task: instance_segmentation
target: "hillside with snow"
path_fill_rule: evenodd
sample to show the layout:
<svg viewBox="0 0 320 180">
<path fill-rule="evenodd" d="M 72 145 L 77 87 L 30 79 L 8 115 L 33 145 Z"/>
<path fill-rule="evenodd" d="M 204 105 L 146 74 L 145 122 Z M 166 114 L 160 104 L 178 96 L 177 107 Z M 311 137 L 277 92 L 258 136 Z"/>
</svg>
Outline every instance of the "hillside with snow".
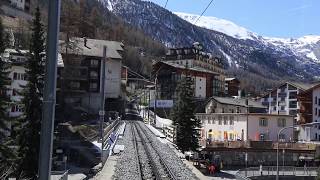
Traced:
<svg viewBox="0 0 320 180">
<path fill-rule="evenodd" d="M 195 21 L 200 16 L 184 13 L 174 13 L 150 1 L 136 0 L 100 0 L 110 11 L 132 26 L 142 30 L 145 34 L 162 43 L 169 48 L 176 47 L 184 47 L 191 46 L 194 42 L 198 42 L 202 43 L 205 50 L 215 56 L 221 57 L 226 67 L 230 73 L 234 73 L 253 74 L 249 77 L 257 76 L 267 79 L 280 80 L 282 79 L 307 81 L 311 80 L 316 76 L 320 76 L 320 47 L 319 36 L 306 36 L 295 39 L 291 39 L 264 37 L 256 33 L 238 25 L 230 21 L 213 17 L 201 17 L 195 25 Z"/>
<path fill-rule="evenodd" d="M 320 36 L 310 35 L 295 39 L 293 38 L 283 38 L 263 37 L 249 30 L 230 21 L 214 17 L 208 17 L 204 16 L 199 19 L 199 15 L 189 14 L 190 13 L 175 12 L 174 14 L 191 23 L 197 26 L 209 29 L 223 33 L 230 36 L 238 39 L 249 40 L 261 41 L 261 43 L 268 45 L 272 45 L 277 47 L 280 49 L 290 49 L 295 55 L 299 56 L 303 56 L 308 58 L 317 63 L 320 63 Z"/>
</svg>

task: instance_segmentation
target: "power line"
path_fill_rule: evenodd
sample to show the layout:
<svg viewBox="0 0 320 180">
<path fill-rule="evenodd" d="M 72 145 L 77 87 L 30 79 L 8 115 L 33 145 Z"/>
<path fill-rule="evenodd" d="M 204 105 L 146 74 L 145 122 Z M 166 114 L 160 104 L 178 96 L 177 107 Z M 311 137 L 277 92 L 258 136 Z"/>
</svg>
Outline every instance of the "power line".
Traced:
<svg viewBox="0 0 320 180">
<path fill-rule="evenodd" d="M 166 0 L 166 4 L 165 4 L 164 8 L 166 8 L 168 3 L 168 0 Z"/>
<path fill-rule="evenodd" d="M 200 19 L 210 6 L 212 4 L 213 0 L 211 0 L 207 7 L 205 9 L 195 22 L 194 24 L 196 24 L 198 21 Z"/>
</svg>

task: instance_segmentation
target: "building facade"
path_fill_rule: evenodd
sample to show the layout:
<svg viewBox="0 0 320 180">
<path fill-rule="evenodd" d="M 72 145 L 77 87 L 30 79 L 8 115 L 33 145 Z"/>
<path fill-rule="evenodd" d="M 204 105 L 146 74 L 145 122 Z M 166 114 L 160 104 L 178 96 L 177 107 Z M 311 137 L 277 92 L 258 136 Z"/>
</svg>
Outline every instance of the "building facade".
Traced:
<svg viewBox="0 0 320 180">
<path fill-rule="evenodd" d="M 238 79 L 234 78 L 225 78 L 225 92 L 226 96 L 232 97 L 235 96 L 240 96 L 240 81 Z"/>
<path fill-rule="evenodd" d="M 299 93 L 298 97 L 300 108 L 299 115 L 300 119 L 299 136 L 298 140 L 301 141 L 320 141 L 320 125 L 316 125 L 307 127 L 304 127 L 303 124 L 316 122 L 320 122 L 320 84 L 314 86 L 306 91 Z"/>
<path fill-rule="evenodd" d="M 24 50 L 8 49 L 6 49 L 2 55 L 2 56 L 10 65 L 9 73 L 9 77 L 11 80 L 11 84 L 9 87 L 9 91 L 8 93 L 10 97 L 11 103 L 9 114 L 10 117 L 17 117 L 22 115 L 24 109 L 21 103 L 23 96 L 21 96 L 21 91 L 22 93 L 23 88 L 27 83 L 26 70 L 24 66 L 27 60 L 27 55 L 28 51 Z"/>
<path fill-rule="evenodd" d="M 254 141 L 277 141 L 277 135 L 279 130 L 284 127 L 293 125 L 293 116 L 285 115 L 277 115 L 258 113 L 199 113 L 195 116 L 202 121 L 202 142 L 207 141 L 245 141 L 249 140 Z M 280 134 L 280 140 L 285 141 L 291 141 L 293 137 L 293 131 L 294 130 L 290 129 Z"/>
<path fill-rule="evenodd" d="M 32 0 L 10 0 L 11 5 L 18 9 L 25 11 L 30 11 L 30 4 L 31 6 L 30 1 Z"/>
<path fill-rule="evenodd" d="M 214 89 L 213 95 L 218 96 L 223 96 L 224 94 L 225 76 L 225 72 L 223 64 L 221 58 L 217 57 L 213 57 L 211 54 L 203 52 L 200 43 L 196 43 L 192 46 L 194 47 L 184 48 L 175 48 L 169 49 L 164 60 L 164 61 L 177 64 L 184 67 L 188 66 L 190 68 L 197 67 L 210 71 L 217 73 L 218 75 L 214 77 L 213 81 L 213 85 Z M 200 79 L 197 80 L 200 81 Z"/>
<path fill-rule="evenodd" d="M 207 70 L 199 67 L 192 67 L 186 68 L 186 66 L 180 64 L 164 61 L 160 61 L 153 65 L 154 72 L 157 72 L 157 97 L 161 99 L 173 100 L 177 98 L 177 94 L 176 90 L 180 80 L 184 77 L 190 76 L 193 82 L 194 97 L 200 99 L 204 99 L 213 96 L 214 92 L 214 86 L 215 78 L 218 74 L 212 71 Z"/>
<path fill-rule="evenodd" d="M 249 99 L 240 98 L 220 97 L 211 97 L 210 101 L 206 104 L 205 111 L 207 114 L 214 113 L 262 113 L 266 113 L 266 108 L 259 103 Z"/>
<path fill-rule="evenodd" d="M 268 112 L 269 114 L 290 115 L 295 116 L 295 123 L 299 123 L 300 119 L 298 112 L 299 112 L 300 107 L 298 101 L 298 94 L 312 87 L 312 85 L 310 84 L 305 84 L 289 82 L 286 82 L 273 90 L 261 98 L 260 101 L 264 106 L 268 108 Z"/>
<path fill-rule="evenodd" d="M 66 44 L 64 42 L 60 41 L 60 51 L 63 57 L 64 63 L 64 69 L 62 74 L 64 81 L 61 88 L 64 92 L 65 98 L 64 97 L 66 103 L 72 106 L 78 106 L 84 108 L 91 114 L 97 114 L 100 109 L 100 103 L 102 88 L 102 81 L 105 80 L 105 96 L 107 100 L 106 103 L 106 109 L 113 110 L 119 110 L 122 102 L 121 83 L 122 59 L 123 45 L 119 42 L 92 39 L 80 38 L 74 38 L 72 42 L 74 46 L 72 49 L 66 48 Z M 103 46 L 107 47 L 106 57 L 107 56 L 105 69 L 102 69 L 103 55 Z M 102 80 L 102 72 L 105 71 L 106 78 Z"/>
</svg>

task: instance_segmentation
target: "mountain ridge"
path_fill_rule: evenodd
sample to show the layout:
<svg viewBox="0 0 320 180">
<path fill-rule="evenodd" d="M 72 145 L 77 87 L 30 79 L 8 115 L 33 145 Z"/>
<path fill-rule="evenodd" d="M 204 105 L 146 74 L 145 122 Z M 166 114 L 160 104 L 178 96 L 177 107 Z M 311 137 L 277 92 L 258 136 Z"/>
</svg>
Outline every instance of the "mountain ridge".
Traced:
<svg viewBox="0 0 320 180">
<path fill-rule="evenodd" d="M 301 52 L 312 51 L 309 49 L 300 49 L 301 51 L 294 51 L 282 42 L 280 43 L 272 39 L 272 43 L 261 36 L 255 36 L 251 39 L 243 39 L 230 36 L 224 33 L 206 28 L 199 27 L 185 20 L 168 10 L 152 2 L 137 0 L 99 0 L 104 4 L 110 6 L 109 10 L 133 26 L 142 30 L 148 35 L 169 47 L 176 47 L 189 46 L 196 42 L 201 42 L 207 51 L 219 56 L 223 57 L 224 62 L 229 71 L 234 72 L 238 69 L 255 74 L 262 77 L 277 80 L 283 79 L 290 80 L 311 81 L 314 76 L 320 76 L 320 64 L 316 62 Z M 311 48 L 318 49 L 312 46 Z"/>
</svg>

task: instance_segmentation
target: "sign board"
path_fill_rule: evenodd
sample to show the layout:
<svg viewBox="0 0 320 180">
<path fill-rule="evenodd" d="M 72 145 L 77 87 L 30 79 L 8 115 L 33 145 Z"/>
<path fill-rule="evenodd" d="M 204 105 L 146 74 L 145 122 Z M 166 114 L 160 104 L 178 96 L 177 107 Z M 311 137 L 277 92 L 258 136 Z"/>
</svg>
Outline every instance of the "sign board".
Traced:
<svg viewBox="0 0 320 180">
<path fill-rule="evenodd" d="M 159 108 L 172 108 L 173 106 L 173 100 L 156 100 L 156 107 Z M 150 100 L 150 107 L 154 107 L 155 104 L 153 99 L 151 102 Z"/>
</svg>

